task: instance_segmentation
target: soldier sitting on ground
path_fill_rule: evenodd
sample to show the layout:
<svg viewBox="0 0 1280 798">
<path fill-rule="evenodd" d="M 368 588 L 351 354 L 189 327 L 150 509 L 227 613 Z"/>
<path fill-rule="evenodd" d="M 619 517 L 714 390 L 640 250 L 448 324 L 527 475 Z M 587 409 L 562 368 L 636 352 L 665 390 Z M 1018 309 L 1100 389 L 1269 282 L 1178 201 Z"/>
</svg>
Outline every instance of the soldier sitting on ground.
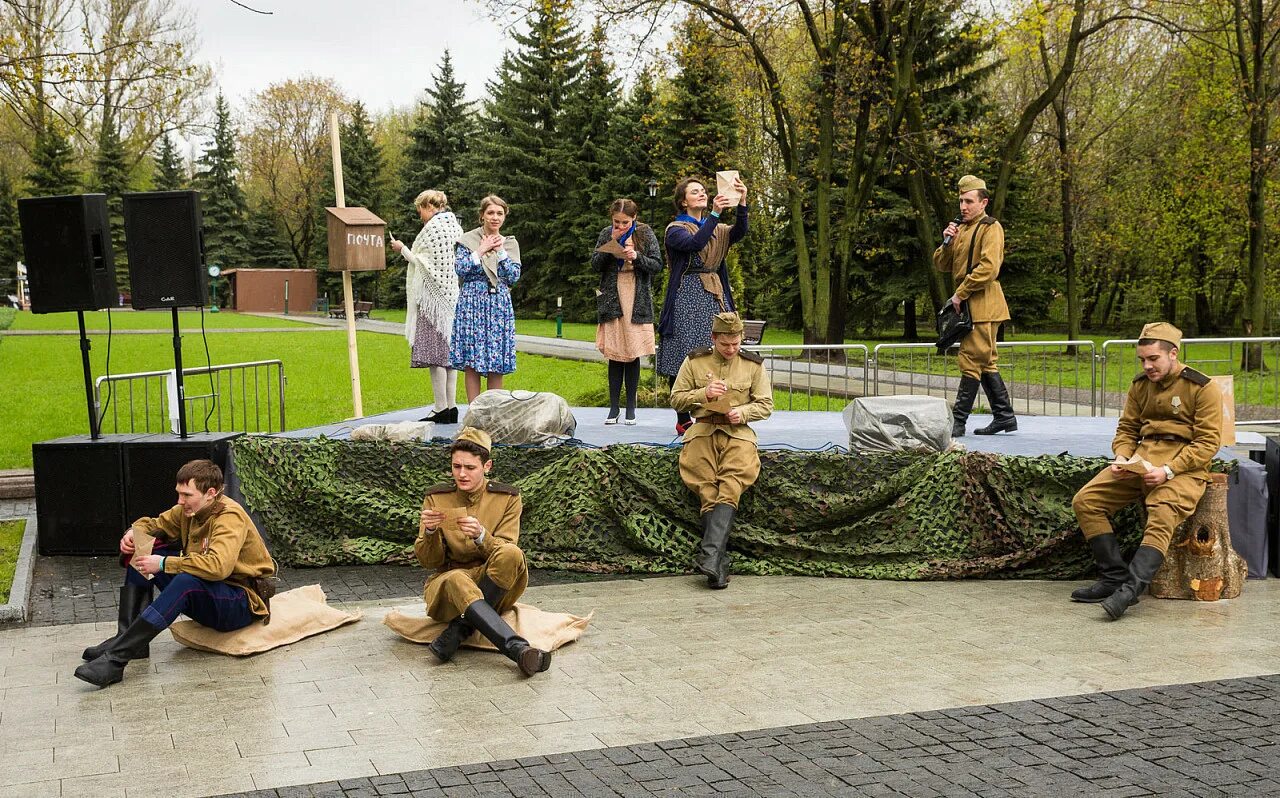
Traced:
<svg viewBox="0 0 1280 798">
<path fill-rule="evenodd" d="M 1193 513 L 1209 481 L 1208 466 L 1220 447 L 1223 420 L 1221 391 L 1207 376 L 1178 362 L 1181 332 L 1171 324 L 1160 322 L 1143 326 L 1136 353 L 1144 371 L 1133 379 L 1112 445 L 1117 462 L 1097 475 L 1076 494 L 1072 502 L 1080 526 L 1097 563 L 1100 579 L 1093 585 L 1073 591 L 1072 600 L 1101 604 L 1112 620 L 1119 619 L 1147 587 L 1161 565 L 1176 528 Z M 1147 519 L 1142 542 L 1129 563 L 1124 560 L 1108 516 L 1138 499 L 1146 505 Z M 1143 474 L 1133 473 L 1120 466 L 1136 454 L 1153 466 Z"/>
<path fill-rule="evenodd" d="M 549 669 L 551 653 L 533 647 L 501 618 L 501 613 L 513 607 L 528 585 L 528 570 L 524 555 L 517 545 L 522 506 L 518 488 L 489 480 L 491 439 L 484 431 L 469 427 L 462 430 L 451 448 L 452 483 L 437 485 L 427 490 L 420 516 L 420 532 L 414 545 L 415 556 L 425 568 L 437 570 L 427 581 L 423 595 L 430 618 L 449 624 L 428 649 L 442 662 L 450 661 L 464 640 L 477 629 L 528 676 Z"/>
<path fill-rule="evenodd" d="M 711 589 L 725 589 L 729 580 L 729 559 L 726 548 L 741 495 L 759 478 L 760 466 L 755 433 L 747 423 L 769 418 L 773 405 L 770 379 L 759 355 L 740 350 L 745 325 L 735 312 L 716 314 L 712 326 L 713 349 L 693 349 L 681 365 L 672 389 L 671 404 L 676 411 L 691 411 L 694 422 L 683 435 L 684 445 L 679 459 L 681 479 L 700 498 L 704 537 L 695 564 L 696 570 L 706 576 Z"/>
<path fill-rule="evenodd" d="M 125 583 L 120 592 L 117 635 L 82 652 L 88 662 L 75 669 L 75 677 L 101 687 L 120 682 L 128 661 L 149 657 L 149 642 L 182 614 L 217 631 L 235 631 L 261 618 L 269 622 L 269 598 L 275 592 L 271 580 L 277 568 L 252 520 L 238 503 L 223 495 L 223 473 L 211 460 L 188 461 L 177 473 L 178 504 L 155 518 L 139 518 L 120 540 L 120 551 L 126 560 Z M 135 532 L 147 534 L 157 539 L 150 555 L 136 557 Z M 158 586 L 161 594 L 152 601 L 153 588 Z"/>
</svg>

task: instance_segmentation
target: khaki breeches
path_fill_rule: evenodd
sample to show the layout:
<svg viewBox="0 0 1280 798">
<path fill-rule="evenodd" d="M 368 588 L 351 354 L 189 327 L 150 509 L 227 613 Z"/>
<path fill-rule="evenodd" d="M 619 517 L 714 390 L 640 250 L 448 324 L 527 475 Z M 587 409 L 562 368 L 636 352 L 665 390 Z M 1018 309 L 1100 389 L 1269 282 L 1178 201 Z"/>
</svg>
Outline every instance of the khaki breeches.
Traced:
<svg viewBox="0 0 1280 798">
<path fill-rule="evenodd" d="M 685 484 L 699 496 L 702 514 L 708 513 L 717 504 L 728 504 L 736 509 L 743 493 L 757 480 L 760 470 L 760 462 L 756 444 L 752 441 L 738 439 L 718 430 L 711 435 L 694 438 L 684 444 L 679 460 L 680 475 Z"/>
<path fill-rule="evenodd" d="M 998 356 L 996 338 L 999 322 L 974 322 L 972 331 L 961 340 L 958 356 L 958 364 L 962 373 L 976 379 L 981 379 L 982 372 L 996 372 Z"/>
<path fill-rule="evenodd" d="M 1115 478 L 1107 468 L 1097 475 L 1073 497 L 1073 507 L 1080 527 L 1086 539 L 1113 532 L 1109 517 L 1130 503 L 1141 500 L 1146 507 L 1147 519 L 1142 544 L 1166 552 L 1176 528 L 1193 513 L 1208 483 L 1197 476 L 1181 475 L 1154 488 L 1148 489 L 1140 476 Z"/>
<path fill-rule="evenodd" d="M 518 546 L 508 543 L 495 549 L 483 564 L 472 567 L 459 567 L 439 572 L 429 579 L 424 590 L 424 598 L 429 616 L 437 621 L 448 622 L 461 615 L 468 605 L 484 597 L 477 583 L 486 575 L 497 585 L 506 589 L 506 594 L 494 609 L 501 614 L 512 607 L 521 596 L 528 584 L 528 569 L 523 552 Z"/>
</svg>

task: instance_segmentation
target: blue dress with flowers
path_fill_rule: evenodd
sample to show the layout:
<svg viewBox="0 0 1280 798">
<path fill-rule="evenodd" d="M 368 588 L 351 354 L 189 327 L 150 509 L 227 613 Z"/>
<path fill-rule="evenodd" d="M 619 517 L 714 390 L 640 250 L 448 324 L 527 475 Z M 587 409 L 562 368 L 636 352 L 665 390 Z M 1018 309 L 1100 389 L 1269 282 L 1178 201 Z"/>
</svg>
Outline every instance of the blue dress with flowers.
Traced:
<svg viewBox="0 0 1280 798">
<path fill-rule="evenodd" d="M 458 370 L 469 368 L 481 373 L 507 374 L 516 371 L 515 320 L 510 291 L 510 286 L 518 282 L 522 265 L 505 256 L 498 264 L 499 286 L 491 287 L 483 266 L 472 261 L 472 251 L 459 243 L 455 248 L 455 270 L 462 282 L 454 319 L 449 358 L 451 367 Z"/>
</svg>

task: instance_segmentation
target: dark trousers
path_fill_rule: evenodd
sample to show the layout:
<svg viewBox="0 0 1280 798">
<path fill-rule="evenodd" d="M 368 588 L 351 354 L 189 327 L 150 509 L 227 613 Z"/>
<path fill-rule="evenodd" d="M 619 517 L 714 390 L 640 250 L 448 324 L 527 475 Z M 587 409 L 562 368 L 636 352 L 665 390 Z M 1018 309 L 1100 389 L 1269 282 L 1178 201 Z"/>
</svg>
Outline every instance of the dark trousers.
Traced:
<svg viewBox="0 0 1280 798">
<path fill-rule="evenodd" d="M 249 625 L 255 618 L 250 609 L 247 593 L 241 588 L 221 581 L 209 581 L 184 573 L 175 575 L 158 573 L 149 581 L 133 567 L 126 567 L 126 582 L 142 587 L 153 586 L 159 588 L 160 593 L 142 613 L 142 618 L 156 628 L 166 628 L 176 620 L 179 615 L 185 615 L 204 626 L 220 631 L 233 631 Z"/>
</svg>

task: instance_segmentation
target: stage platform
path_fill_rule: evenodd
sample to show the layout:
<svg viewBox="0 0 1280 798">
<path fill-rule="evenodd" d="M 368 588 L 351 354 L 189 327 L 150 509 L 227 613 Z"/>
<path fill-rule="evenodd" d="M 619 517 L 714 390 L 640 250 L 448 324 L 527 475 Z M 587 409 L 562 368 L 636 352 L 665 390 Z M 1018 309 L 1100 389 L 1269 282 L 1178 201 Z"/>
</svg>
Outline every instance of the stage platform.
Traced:
<svg viewBox="0 0 1280 798">
<path fill-rule="evenodd" d="M 1067 454 L 1078 456 L 1112 456 L 1111 443 L 1118 418 L 1079 417 L 1018 416 L 1018 432 L 986 436 L 973 435 L 972 430 L 990 423 L 990 415 L 973 414 L 969 420 L 970 434 L 959 440 L 968 450 L 1011 455 L 1033 456 Z M 757 432 L 760 448 L 817 451 L 848 447 L 848 436 L 840 412 L 776 410 L 769 419 L 751 425 Z M 675 414 L 672 410 L 645 408 L 637 410 L 637 425 L 604 425 L 607 407 L 576 407 L 571 410 L 577 422 L 575 439 L 586 445 L 600 447 L 618 444 L 679 445 L 674 428 Z M 283 433 L 286 437 L 308 438 L 322 436 L 346 440 L 354 428 L 363 424 L 421 420 L 435 411 L 426 406 L 384 413 L 334 424 L 305 428 Z M 1265 438 L 1257 433 L 1241 431 L 1237 433 L 1237 446 L 1220 450 L 1219 457 L 1225 460 L 1248 460 L 1250 450 L 1265 450 Z M 460 425 L 437 425 L 437 436 L 453 438 Z M 466 407 L 459 407 L 460 418 L 465 418 Z"/>
</svg>

